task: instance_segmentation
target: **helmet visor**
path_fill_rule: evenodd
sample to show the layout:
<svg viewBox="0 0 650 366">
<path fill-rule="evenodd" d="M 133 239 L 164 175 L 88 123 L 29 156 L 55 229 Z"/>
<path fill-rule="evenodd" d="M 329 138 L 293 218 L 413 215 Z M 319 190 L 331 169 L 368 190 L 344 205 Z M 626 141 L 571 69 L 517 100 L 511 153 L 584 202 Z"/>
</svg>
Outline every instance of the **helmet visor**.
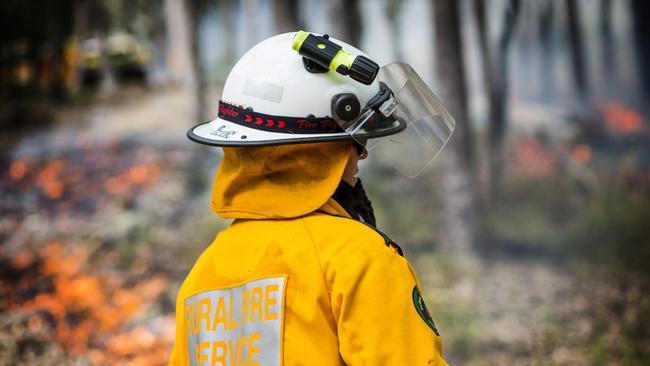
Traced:
<svg viewBox="0 0 650 366">
<path fill-rule="evenodd" d="M 426 85 L 410 65 L 402 63 L 392 63 L 382 67 L 379 72 L 379 80 L 387 85 L 392 93 L 389 97 L 384 99 L 380 106 L 373 108 L 366 108 L 356 120 L 344 127 L 347 132 L 360 143 L 365 143 L 365 138 L 374 132 L 392 126 L 397 122 L 406 127 L 399 133 L 377 139 L 369 140 L 366 146 L 375 155 L 379 156 L 381 161 L 389 163 L 407 177 L 416 177 L 424 168 L 442 149 L 450 138 L 455 125 L 453 117 L 448 113 L 434 94 Z"/>
</svg>

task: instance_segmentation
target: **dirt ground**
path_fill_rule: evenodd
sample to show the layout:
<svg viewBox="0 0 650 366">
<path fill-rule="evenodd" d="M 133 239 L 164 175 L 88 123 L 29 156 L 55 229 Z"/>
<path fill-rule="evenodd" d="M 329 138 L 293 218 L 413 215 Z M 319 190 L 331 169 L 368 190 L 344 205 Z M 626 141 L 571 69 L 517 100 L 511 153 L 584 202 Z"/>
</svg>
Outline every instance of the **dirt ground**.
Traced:
<svg viewBox="0 0 650 366">
<path fill-rule="evenodd" d="M 461 269 L 435 258 L 433 254 L 420 257 L 415 260 L 416 266 L 424 275 L 423 284 L 428 290 L 432 313 L 437 314 L 443 338 L 446 342 L 449 362 L 453 364 L 491 365 L 639 365 L 647 361 L 649 345 L 648 331 L 650 302 L 646 295 L 649 285 L 642 278 L 624 277 L 581 264 L 555 264 L 542 261 L 503 258 L 486 261 L 471 269 Z"/>
</svg>

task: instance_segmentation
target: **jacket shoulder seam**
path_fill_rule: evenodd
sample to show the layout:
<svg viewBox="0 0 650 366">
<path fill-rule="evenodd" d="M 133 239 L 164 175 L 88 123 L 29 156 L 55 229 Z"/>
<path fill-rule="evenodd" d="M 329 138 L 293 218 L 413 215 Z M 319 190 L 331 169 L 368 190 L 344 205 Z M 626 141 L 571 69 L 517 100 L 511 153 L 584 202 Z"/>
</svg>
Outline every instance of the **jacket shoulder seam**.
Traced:
<svg viewBox="0 0 650 366">
<path fill-rule="evenodd" d="M 339 327 L 338 321 L 335 316 L 333 312 L 333 307 L 331 303 L 332 296 L 332 292 L 327 283 L 323 269 L 321 260 L 317 249 L 315 240 L 310 230 L 308 225 L 303 218 L 299 219 L 302 221 L 306 231 L 310 238 L 316 257 L 321 275 L 321 278 L 326 289 L 330 300 L 330 310 L 333 317 L 337 325 L 337 328 L 340 333 L 339 336 L 340 339 L 344 339 L 352 347 L 350 348 L 355 348 L 353 343 L 350 342 L 350 338 L 342 327 Z M 361 365 L 365 365 L 365 364 L 358 354 L 355 351 L 354 355 L 358 360 Z M 340 216 L 328 215 L 329 216 L 339 217 Z"/>
<path fill-rule="evenodd" d="M 371 230 L 377 234 L 383 239 L 384 243 L 387 247 L 392 248 L 398 254 L 403 257 L 403 252 L 400 246 L 387 235 L 377 228 L 369 224 L 362 221 L 356 220 L 356 219 L 338 215 L 332 215 L 327 213 L 323 213 L 328 216 L 344 219 L 347 220 L 351 220 L 361 225 L 366 227 Z"/>
<path fill-rule="evenodd" d="M 312 248 L 316 257 L 317 262 L 319 266 L 319 270 L 321 275 L 321 279 L 323 283 L 323 285 L 327 291 L 329 297 L 331 298 L 331 290 L 328 285 L 325 276 L 323 269 L 321 258 L 317 248 L 315 239 L 310 230 L 308 225 L 305 221 L 304 218 L 300 218 L 301 223 L 302 222 L 305 229 L 310 239 L 312 244 Z M 331 308 L 331 303 L 330 306 Z"/>
</svg>

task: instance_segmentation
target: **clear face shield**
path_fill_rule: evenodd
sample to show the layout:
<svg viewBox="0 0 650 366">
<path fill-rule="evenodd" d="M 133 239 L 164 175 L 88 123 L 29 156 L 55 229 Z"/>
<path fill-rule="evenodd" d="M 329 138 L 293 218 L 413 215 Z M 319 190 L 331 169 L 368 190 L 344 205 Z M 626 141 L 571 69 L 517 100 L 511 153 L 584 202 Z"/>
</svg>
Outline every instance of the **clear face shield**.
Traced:
<svg viewBox="0 0 650 366">
<path fill-rule="evenodd" d="M 450 138 L 455 126 L 455 121 L 410 65 L 402 63 L 391 63 L 380 68 L 378 76 L 382 90 L 369 101 L 358 117 L 349 122 L 337 121 L 339 125 L 359 143 L 365 146 L 374 155 L 378 156 L 381 161 L 390 164 L 407 177 L 416 177 L 425 167 L 442 149 Z M 382 130 L 391 130 L 393 134 L 379 138 L 367 140 L 368 136 L 382 136 Z M 394 134 L 396 122 L 401 126 L 401 132 Z"/>
</svg>

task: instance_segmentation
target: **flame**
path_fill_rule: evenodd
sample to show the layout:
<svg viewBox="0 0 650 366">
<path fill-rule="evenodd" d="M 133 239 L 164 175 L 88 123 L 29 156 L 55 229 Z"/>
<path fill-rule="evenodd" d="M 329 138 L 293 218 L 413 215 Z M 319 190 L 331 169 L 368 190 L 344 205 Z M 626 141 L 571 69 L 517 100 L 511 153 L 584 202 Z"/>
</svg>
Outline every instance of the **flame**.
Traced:
<svg viewBox="0 0 650 366">
<path fill-rule="evenodd" d="M 140 164 L 134 166 L 119 174 L 109 179 L 105 184 L 105 188 L 108 193 L 112 195 L 123 196 L 127 195 L 137 188 L 150 186 L 158 180 L 160 173 L 160 168 L 154 164 Z"/>
<path fill-rule="evenodd" d="M 540 142 L 539 140 L 530 138 L 520 141 L 517 146 L 517 163 L 527 175 L 537 178 L 546 177 L 554 171 L 556 164 L 555 158 L 549 149 Z"/>
<path fill-rule="evenodd" d="M 28 170 L 26 162 L 21 160 L 17 160 L 19 161 L 15 161 L 10 165 L 9 174 L 10 178 L 15 181 L 22 179 L 24 177 Z"/>
<path fill-rule="evenodd" d="M 42 185 L 48 182 L 58 178 L 61 173 L 65 167 L 65 163 L 61 160 L 54 160 L 46 163 L 46 165 L 40 172 L 38 176 L 38 183 Z"/>
<path fill-rule="evenodd" d="M 157 166 L 153 165 L 149 165 L 141 164 L 142 165 L 137 165 L 129 169 L 128 174 L 129 179 L 132 184 L 137 185 L 141 185 L 148 184 L 156 180 L 159 174 L 159 170 Z"/>
<path fill-rule="evenodd" d="M 161 154 L 149 147 L 107 144 L 100 148 L 90 145 L 77 146 L 59 158 L 40 160 L 18 158 L 12 161 L 7 170 L 7 188 L 9 193 L 19 195 L 27 193 L 38 193 L 33 196 L 40 200 L 39 206 L 47 210 L 73 216 L 78 213 L 87 214 L 101 210 L 116 200 L 129 200 L 159 182 L 163 167 L 174 159 L 176 153 Z"/>
<path fill-rule="evenodd" d="M 13 257 L 9 263 L 16 268 L 29 269 L 25 271 L 26 275 L 13 286 L 0 286 L 0 295 L 7 302 L 9 309 L 22 311 L 29 315 L 27 326 L 30 331 L 48 335 L 72 355 L 86 356 L 92 364 L 159 365 L 166 362 L 172 339 L 167 335 L 156 333 L 138 321 L 144 312 L 157 301 L 169 282 L 164 275 L 153 275 L 128 288 L 123 287 L 124 281 L 91 273 L 85 268 L 90 254 L 83 248 L 68 248 L 59 241 L 46 244 L 39 252 L 24 251 Z M 51 280 L 51 290 L 37 293 L 33 298 L 24 301 L 21 294 L 39 291 L 38 285 L 45 279 Z M 173 316 L 167 314 L 166 321 L 174 323 Z"/>
<path fill-rule="evenodd" d="M 100 365 L 165 365 L 173 341 L 175 318 L 173 314 L 152 312 L 152 308 L 166 290 L 169 281 L 167 277 L 153 272 L 146 254 L 136 254 L 131 265 L 116 270 L 117 261 L 106 260 L 116 251 L 109 251 L 103 260 L 105 271 L 99 272 L 90 269 L 95 256 L 85 247 L 73 246 L 62 241 L 52 241 L 37 248 L 10 254 L 0 250 L 0 261 L 7 270 L 6 275 L 0 282 L 0 306 L 6 311 L 13 311 L 24 315 L 24 332 L 38 334 L 39 339 L 58 343 L 68 355 L 86 357 L 89 363 Z M 72 143 L 73 147 L 55 158 L 36 159 L 23 157 L 12 160 L 7 170 L 6 190 L 13 195 L 35 197 L 39 208 L 56 216 L 54 223 L 69 232 L 76 221 L 70 218 L 80 214 L 86 216 L 102 210 L 116 201 L 129 200 L 158 182 L 164 167 L 178 157 L 178 151 L 172 150 L 165 155 L 150 147 L 124 144 L 114 141 L 99 146 L 90 144 L 86 137 Z"/>
<path fill-rule="evenodd" d="M 64 189 L 64 185 L 60 178 L 61 178 L 66 163 L 61 160 L 54 160 L 47 163 L 45 167 L 38 175 L 37 182 L 45 196 L 49 199 L 57 199 L 62 196 Z"/>
<path fill-rule="evenodd" d="M 602 107 L 605 118 L 608 128 L 617 133 L 624 134 L 636 133 L 643 130 L 643 120 L 642 116 L 630 107 L 629 107 L 617 102 L 606 102 Z"/>
<path fill-rule="evenodd" d="M 591 147 L 585 144 L 580 144 L 575 146 L 571 154 L 573 160 L 580 164 L 585 165 L 592 159 L 593 153 Z"/>
<path fill-rule="evenodd" d="M 129 192 L 129 187 L 122 177 L 123 176 L 114 177 L 109 179 L 106 183 L 105 188 L 107 192 L 113 195 L 122 196 L 126 196 Z"/>
<path fill-rule="evenodd" d="M 23 251 L 14 256 L 11 260 L 11 265 L 15 268 L 20 269 L 24 269 L 26 268 L 34 262 L 34 255 L 30 252 L 27 251 Z"/>
</svg>

